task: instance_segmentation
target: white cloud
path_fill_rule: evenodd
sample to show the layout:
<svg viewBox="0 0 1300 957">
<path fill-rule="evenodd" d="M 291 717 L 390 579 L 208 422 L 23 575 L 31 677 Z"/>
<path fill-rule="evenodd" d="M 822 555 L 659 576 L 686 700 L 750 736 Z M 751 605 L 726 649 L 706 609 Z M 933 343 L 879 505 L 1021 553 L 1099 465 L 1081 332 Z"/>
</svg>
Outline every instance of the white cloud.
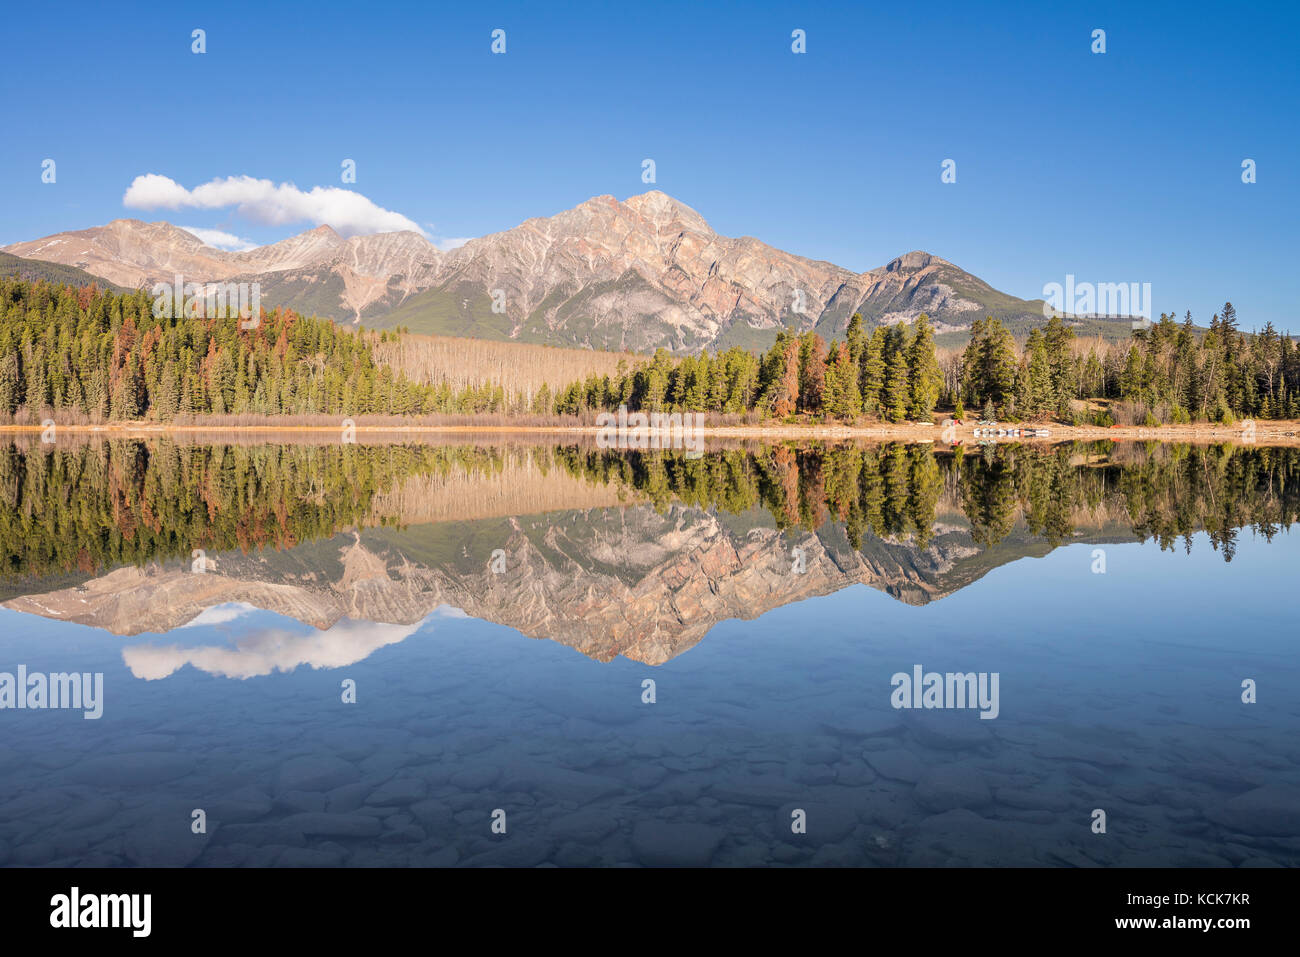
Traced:
<svg viewBox="0 0 1300 957">
<path fill-rule="evenodd" d="M 347 236 L 403 230 L 425 233 L 415 222 L 396 212 L 382 208 L 360 193 L 336 187 L 314 187 L 306 192 L 289 183 L 276 184 L 269 180 L 245 176 L 218 178 L 189 190 L 168 177 L 152 173 L 135 177 L 123 197 L 124 206 L 137 209 L 169 208 L 222 209 L 233 207 L 239 215 L 251 221 L 267 225 L 282 225 L 305 221 L 333 227 L 340 235 Z"/>
<path fill-rule="evenodd" d="M 213 675 L 243 679 L 279 672 L 290 672 L 303 665 L 318 669 L 340 668 L 361 661 L 380 648 L 401 642 L 422 628 L 426 620 L 408 625 L 372 623 L 343 619 L 328 629 L 305 634 L 279 628 L 262 629 L 240 636 L 233 647 L 213 645 L 193 646 L 139 644 L 125 647 L 122 651 L 124 662 L 135 677 L 151 681 L 165 678 L 187 664 Z"/>
<path fill-rule="evenodd" d="M 231 602 L 214 606 L 203 611 L 181 627 L 185 628 L 219 624 L 235 620 L 249 613 L 258 611 L 257 606 L 242 602 Z"/>
<path fill-rule="evenodd" d="M 464 619 L 468 619 L 470 616 L 462 610 L 453 606 L 443 604 L 438 606 L 427 616 L 426 620 L 433 618 Z"/>
<path fill-rule="evenodd" d="M 224 231 L 199 227 L 181 226 L 179 228 L 194 235 L 206 245 L 216 248 L 231 251 L 244 251 L 256 248 L 257 244 Z"/>
</svg>

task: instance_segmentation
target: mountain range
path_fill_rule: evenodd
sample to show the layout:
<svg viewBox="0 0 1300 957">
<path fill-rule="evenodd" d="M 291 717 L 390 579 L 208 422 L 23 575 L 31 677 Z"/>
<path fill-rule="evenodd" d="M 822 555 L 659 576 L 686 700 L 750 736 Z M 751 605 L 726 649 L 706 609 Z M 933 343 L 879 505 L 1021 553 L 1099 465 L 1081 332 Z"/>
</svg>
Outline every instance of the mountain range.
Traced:
<svg viewBox="0 0 1300 957">
<path fill-rule="evenodd" d="M 962 589 L 1003 564 L 1052 550 L 1021 526 L 997 546 L 986 550 L 973 542 L 968 523 L 958 512 L 945 512 L 926 546 L 870 538 L 863 549 L 852 549 L 838 524 L 784 535 L 756 513 L 731 517 L 676 505 L 662 511 L 646 504 L 613 508 L 584 508 L 537 515 L 356 530 L 281 552 L 210 555 L 214 569 L 200 576 L 173 562 L 124 567 L 68 587 L 7 598 L 2 606 L 25 613 L 102 628 L 119 635 L 166 634 L 216 606 L 243 605 L 275 612 L 326 632 L 345 621 L 414 627 L 443 606 L 516 629 L 526 636 L 554 640 L 601 662 L 620 656 L 650 665 L 663 664 L 699 643 L 721 620 L 751 620 L 777 607 L 864 584 L 910 605 L 924 605 Z M 1134 537 L 1120 522 L 1107 522 L 1080 534 L 1080 541 L 1127 541 Z M 505 573 L 495 574 L 476 552 L 482 542 L 500 543 Z M 806 572 L 790 573 L 790 547 L 804 549 Z M 361 630 L 355 636 L 365 644 L 358 659 L 373 650 Z M 338 653 L 335 642 L 320 647 Z"/>
<path fill-rule="evenodd" d="M 326 224 L 270 245 L 234 252 L 214 248 L 179 226 L 128 219 L 6 246 L 2 251 L 23 259 L 62 264 L 124 288 L 148 287 L 181 274 L 187 282 L 258 281 L 264 307 L 281 306 L 371 328 L 404 327 L 414 332 L 613 350 L 649 351 L 661 346 L 679 354 L 740 345 L 765 348 L 780 329 L 815 330 L 828 339 L 841 336 L 852 314 L 860 313 L 869 327 L 929 316 L 941 341 L 960 339 L 975 319 L 995 315 L 1021 334 L 1043 323 L 1042 300 L 1022 300 L 999 291 L 950 262 L 923 251 L 908 252 L 879 268 L 860 273 L 779 250 L 754 238 L 721 236 L 693 209 L 657 190 L 621 200 L 604 194 L 548 218 L 536 218 L 445 252 L 413 230 L 344 238 Z M 1126 321 L 1085 320 L 1079 332 L 1117 338 L 1129 335 Z"/>
</svg>

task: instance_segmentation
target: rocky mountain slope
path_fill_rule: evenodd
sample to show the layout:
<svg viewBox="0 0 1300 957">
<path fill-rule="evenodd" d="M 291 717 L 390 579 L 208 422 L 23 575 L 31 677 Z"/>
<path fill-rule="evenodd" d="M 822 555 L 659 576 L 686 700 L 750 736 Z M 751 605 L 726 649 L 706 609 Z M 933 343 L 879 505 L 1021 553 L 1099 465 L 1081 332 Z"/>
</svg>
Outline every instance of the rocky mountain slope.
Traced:
<svg viewBox="0 0 1300 957">
<path fill-rule="evenodd" d="M 37 259 L 28 259 L 0 251 L 0 278 L 15 278 L 29 282 L 44 280 L 59 285 L 84 286 L 94 285 L 101 289 L 116 292 L 125 292 L 129 290 L 75 267 Z"/>
<path fill-rule="evenodd" d="M 281 305 L 378 328 L 401 326 L 420 332 L 604 349 L 647 351 L 662 346 L 681 353 L 732 346 L 764 347 L 781 328 L 818 331 L 827 339 L 840 335 L 855 311 L 872 325 L 908 321 L 925 312 L 941 335 L 963 332 L 975 318 L 993 314 L 1019 328 L 1042 323 L 1042 303 L 1010 297 L 944 259 L 917 250 L 876 269 L 861 273 L 775 249 L 752 237 L 729 238 L 714 231 L 697 211 L 657 190 L 623 200 L 600 195 L 549 218 L 535 218 L 444 253 L 413 231 L 344 238 L 325 225 L 274 244 L 242 252 L 219 251 L 174 225 L 127 220 L 4 247 L 9 254 L 74 266 L 128 288 L 172 279 L 179 271 L 188 281 L 243 280 L 261 282 L 263 305 Z M 1099 331 L 1127 335 L 1128 323 L 1099 323 Z"/>
<path fill-rule="evenodd" d="M 936 526 L 931 542 L 869 540 L 860 551 L 849 546 L 841 526 L 829 523 L 818 532 L 783 535 L 765 522 L 674 505 L 665 512 L 641 505 L 391 529 L 373 528 L 280 553 L 209 555 L 215 567 L 202 575 L 172 564 L 121 568 L 76 586 L 10 599 L 5 608 L 102 628 L 123 635 L 167 633 L 219 604 L 246 603 L 328 631 L 345 620 L 414 626 L 443 605 L 515 629 L 528 636 L 558 641 L 600 661 L 620 656 L 651 665 L 664 663 L 694 646 L 719 622 L 731 618 L 750 620 L 774 608 L 863 583 L 910 604 L 926 604 L 962 588 L 1002 564 L 1051 549 L 1020 531 L 992 550 L 976 546 L 964 521 L 955 515 Z M 802 571 L 796 573 L 792 555 L 801 548 Z M 503 560 L 494 570 L 490 558 L 499 547 Z M 1122 540 L 1132 536 L 1107 529 L 1109 539 Z M 337 639 L 321 645 L 337 657 Z"/>
<path fill-rule="evenodd" d="M 441 252 L 417 232 L 398 232 L 343 238 L 328 226 L 321 226 L 276 243 L 237 253 L 206 246 L 197 236 L 165 222 L 148 223 L 124 218 L 104 225 L 4 247 L 6 252 L 21 257 L 70 265 L 125 288 L 149 287 L 158 282 L 171 283 L 179 273 L 185 282 L 256 281 L 262 284 L 263 305 L 286 305 L 339 320 L 351 319 L 370 309 L 390 307 L 412 292 L 428 287 L 437 273 Z"/>
</svg>

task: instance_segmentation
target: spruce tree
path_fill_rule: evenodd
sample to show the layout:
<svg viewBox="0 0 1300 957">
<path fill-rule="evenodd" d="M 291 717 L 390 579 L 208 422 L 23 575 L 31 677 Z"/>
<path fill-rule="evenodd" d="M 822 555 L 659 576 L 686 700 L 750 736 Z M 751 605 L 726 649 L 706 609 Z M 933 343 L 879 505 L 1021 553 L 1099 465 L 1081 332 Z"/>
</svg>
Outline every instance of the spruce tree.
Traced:
<svg viewBox="0 0 1300 957">
<path fill-rule="evenodd" d="M 861 397 L 864 411 L 868 414 L 882 416 L 884 407 L 883 397 L 887 367 L 884 353 L 885 333 L 883 327 L 877 327 L 872 333 L 864 347 L 859 380 Z"/>
<path fill-rule="evenodd" d="M 931 420 L 942 387 L 943 379 L 935 353 L 934 339 L 928 324 L 928 317 L 923 314 L 917 319 L 912 340 L 908 347 L 907 359 L 910 395 L 908 413 L 913 420 L 926 421 Z"/>
<path fill-rule="evenodd" d="M 885 413 L 888 420 L 895 423 L 904 421 L 908 414 L 909 402 L 911 397 L 906 356 L 902 350 L 896 350 L 888 359 L 884 397 Z"/>
</svg>

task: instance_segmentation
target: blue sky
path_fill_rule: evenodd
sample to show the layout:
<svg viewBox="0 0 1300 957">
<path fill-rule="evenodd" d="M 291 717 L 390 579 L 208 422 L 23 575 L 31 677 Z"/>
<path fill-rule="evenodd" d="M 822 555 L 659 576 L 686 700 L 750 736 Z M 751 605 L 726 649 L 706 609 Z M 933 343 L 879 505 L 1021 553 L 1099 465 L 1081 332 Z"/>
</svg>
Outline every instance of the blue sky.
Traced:
<svg viewBox="0 0 1300 957">
<path fill-rule="evenodd" d="M 292 235 L 316 222 L 265 224 L 227 209 L 126 209 L 122 197 L 137 175 L 165 175 L 189 190 L 218 178 L 244 175 L 299 187 L 348 187 L 442 240 L 496 232 L 607 192 L 621 198 L 644 191 L 642 159 L 655 159 L 658 188 L 694 207 L 722 234 L 754 236 L 791 252 L 864 271 L 914 248 L 934 252 L 1012 294 L 1036 298 L 1048 281 L 1151 282 L 1155 312 L 1190 309 L 1200 321 L 1230 298 L 1247 328 L 1269 321 L 1300 334 L 1289 276 L 1296 274 L 1300 169 L 1300 4 L 1225 4 L 846 4 L 375 4 L 173 3 L 12 7 L 0 43 L 0 84 L 14 113 L 0 149 L 0 244 L 130 217 L 222 230 L 261 243 Z M 356 185 L 339 182 L 344 158 L 357 161 Z M 506 30 L 506 54 L 489 52 L 494 28 Z M 206 30 L 207 53 L 190 52 L 194 28 Z M 807 53 L 790 52 L 794 28 L 806 30 Z M 1257 183 L 1240 182 L 1245 158 L 1257 161 Z M 45 158 L 57 161 L 57 182 L 40 183 Z M 957 183 L 939 181 L 944 159 L 956 161 Z M 1106 53 L 1091 53 L 1092 30 L 1106 30 Z"/>
</svg>

